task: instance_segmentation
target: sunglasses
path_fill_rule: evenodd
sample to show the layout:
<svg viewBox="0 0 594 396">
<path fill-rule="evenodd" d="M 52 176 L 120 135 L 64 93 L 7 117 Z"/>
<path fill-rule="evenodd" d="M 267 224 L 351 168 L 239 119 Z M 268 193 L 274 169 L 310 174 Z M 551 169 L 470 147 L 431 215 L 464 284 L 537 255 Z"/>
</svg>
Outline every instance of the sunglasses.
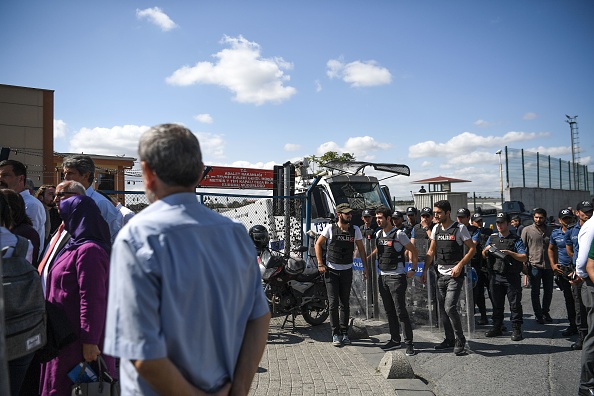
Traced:
<svg viewBox="0 0 594 396">
<path fill-rule="evenodd" d="M 57 192 L 55 195 L 56 197 L 61 198 L 67 195 L 78 195 L 77 193 L 73 192 L 67 192 L 61 191 L 63 192 Z"/>
</svg>

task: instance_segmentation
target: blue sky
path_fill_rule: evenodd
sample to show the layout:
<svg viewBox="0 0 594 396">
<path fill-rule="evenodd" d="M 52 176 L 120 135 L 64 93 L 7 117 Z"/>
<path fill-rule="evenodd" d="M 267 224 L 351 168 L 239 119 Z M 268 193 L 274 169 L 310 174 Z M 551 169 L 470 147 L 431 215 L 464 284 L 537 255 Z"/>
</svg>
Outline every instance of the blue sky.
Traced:
<svg viewBox="0 0 594 396">
<path fill-rule="evenodd" d="M 138 137 L 148 126 L 166 122 L 182 122 L 200 138 L 206 164 L 264 168 L 330 150 L 353 153 L 360 160 L 408 164 L 412 175 L 385 180 L 396 197 L 406 197 L 420 188 L 411 181 L 440 175 L 473 180 L 454 189 L 498 197 L 499 186 L 497 150 L 507 145 L 571 160 L 570 132 L 564 114 L 578 115 L 582 162 L 591 166 L 594 150 L 594 2 L 587 0 L 551 1 L 279 1 L 103 1 L 99 2 L 3 0 L 0 4 L 0 83 L 55 90 L 55 151 L 135 156 Z"/>
</svg>

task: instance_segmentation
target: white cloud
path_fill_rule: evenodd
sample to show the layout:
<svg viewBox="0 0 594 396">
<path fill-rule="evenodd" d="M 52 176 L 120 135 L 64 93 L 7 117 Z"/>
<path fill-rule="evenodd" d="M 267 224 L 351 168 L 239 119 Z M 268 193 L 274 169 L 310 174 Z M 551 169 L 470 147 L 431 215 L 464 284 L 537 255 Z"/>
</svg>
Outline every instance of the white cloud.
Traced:
<svg viewBox="0 0 594 396">
<path fill-rule="evenodd" d="M 316 93 L 317 92 L 323 91 L 322 90 L 322 86 L 319 80 L 315 80 Z"/>
<path fill-rule="evenodd" d="M 69 151 L 75 153 L 89 153 L 103 155 L 123 155 L 137 158 L 137 149 L 140 136 L 150 128 L 147 126 L 126 125 L 109 128 L 96 127 L 94 128 L 83 128 L 74 134 L 70 142 Z M 224 152 L 225 142 L 222 135 L 199 132 L 195 134 L 199 141 L 205 162 L 210 158 L 224 158 Z"/>
<path fill-rule="evenodd" d="M 532 120 L 538 117 L 539 116 L 535 113 L 531 112 L 528 112 L 524 114 L 522 118 L 525 120 Z"/>
<path fill-rule="evenodd" d="M 294 151 L 298 151 L 301 147 L 302 146 L 298 144 L 288 143 L 284 145 L 284 150 L 290 152 Z"/>
<path fill-rule="evenodd" d="M 423 161 L 421 165 L 421 167 L 429 167 L 433 164 L 429 161 Z"/>
<path fill-rule="evenodd" d="M 348 139 L 345 143 L 343 147 L 341 147 L 336 143 L 331 141 L 321 144 L 316 151 L 317 155 L 322 155 L 329 151 L 335 151 L 340 154 L 347 152 L 353 154 L 357 160 L 366 161 L 370 161 L 375 158 L 371 153 L 389 149 L 392 145 L 385 143 L 377 142 L 373 137 L 367 136 L 361 137 L 353 137 Z"/>
<path fill-rule="evenodd" d="M 54 138 L 62 138 L 66 136 L 66 123 L 62 120 L 53 120 Z"/>
<path fill-rule="evenodd" d="M 284 61 L 281 57 L 267 58 L 261 57 L 259 44 L 247 40 L 241 36 L 235 38 L 224 36 L 222 43 L 230 46 L 213 55 L 217 59 L 215 63 L 205 61 L 199 62 L 194 66 L 184 66 L 173 72 L 174 73 L 165 79 L 168 84 L 182 86 L 197 84 L 208 84 L 221 86 L 235 93 L 234 100 L 241 103 L 249 103 L 261 105 L 267 102 L 279 103 L 287 100 L 297 92 L 294 87 L 283 85 L 290 80 L 290 76 L 284 74 L 284 70 L 289 70 L 293 67 L 291 63 Z"/>
<path fill-rule="evenodd" d="M 474 122 L 474 125 L 481 127 L 487 127 L 492 125 L 493 124 L 489 122 L 481 119 L 479 119 Z"/>
<path fill-rule="evenodd" d="M 74 134 L 70 142 L 69 151 L 75 153 L 90 153 L 104 155 L 123 155 L 133 157 L 137 157 L 137 148 L 140 135 L 150 127 L 147 126 L 126 125 L 122 126 L 115 126 L 111 128 L 104 128 L 100 127 L 90 128 L 83 128 Z"/>
<path fill-rule="evenodd" d="M 138 19 L 145 19 L 161 28 L 162 31 L 169 31 L 179 26 L 166 14 L 158 7 L 154 7 L 141 10 L 136 8 L 136 15 Z"/>
<path fill-rule="evenodd" d="M 571 146 L 546 147 L 540 146 L 538 147 L 528 148 L 524 150 L 526 151 L 535 153 L 537 152 L 541 155 L 549 155 L 557 157 L 571 154 Z"/>
<path fill-rule="evenodd" d="M 272 161 L 264 163 L 264 162 L 251 163 L 247 161 L 235 161 L 228 165 L 221 165 L 224 166 L 238 167 L 245 168 L 268 169 L 273 169 L 275 165 L 279 165 Z"/>
<path fill-rule="evenodd" d="M 202 154 L 206 161 L 207 159 L 212 157 L 217 158 L 225 158 L 224 150 L 226 143 L 224 140 L 223 135 L 201 132 L 197 132 L 199 133 L 195 133 L 200 143 Z"/>
<path fill-rule="evenodd" d="M 204 114 L 199 114 L 195 116 L 193 118 L 202 123 L 208 124 L 212 124 L 214 120 L 213 119 L 211 115 L 206 113 Z"/>
<path fill-rule="evenodd" d="M 439 143 L 432 141 L 427 141 L 415 144 L 409 147 L 409 158 L 437 157 L 456 157 L 462 154 L 466 155 L 478 149 L 489 149 L 494 148 L 493 153 L 498 149 L 515 142 L 523 142 L 550 135 L 545 132 L 538 133 L 532 132 L 517 132 L 511 131 L 502 136 L 481 136 L 468 132 L 464 132 L 452 138 L 444 143 Z"/>
<path fill-rule="evenodd" d="M 359 61 L 355 61 L 347 64 L 343 63 L 342 59 L 332 59 L 327 62 L 327 76 L 330 78 L 338 78 L 349 84 L 353 87 L 361 87 L 386 85 L 391 83 L 392 77 L 390 71 L 386 68 L 378 66 L 376 62 L 372 60 L 363 62 Z"/>
</svg>

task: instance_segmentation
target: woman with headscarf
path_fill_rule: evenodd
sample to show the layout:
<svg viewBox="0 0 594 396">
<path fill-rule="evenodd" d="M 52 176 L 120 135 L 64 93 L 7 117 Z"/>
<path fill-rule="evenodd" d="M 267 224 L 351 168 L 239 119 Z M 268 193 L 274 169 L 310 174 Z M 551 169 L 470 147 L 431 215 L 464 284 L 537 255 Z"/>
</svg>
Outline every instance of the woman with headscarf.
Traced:
<svg viewBox="0 0 594 396">
<path fill-rule="evenodd" d="M 73 327 L 78 329 L 78 339 L 62 349 L 56 358 L 42 365 L 40 387 L 42 396 L 70 394 L 73 383 L 68 376 L 69 372 L 82 361 L 92 362 L 97 360 L 103 346 L 107 302 L 109 269 L 109 255 L 111 247 L 109 229 L 92 198 L 85 196 L 73 196 L 59 201 L 59 209 L 65 228 L 70 234 L 71 238 L 59 253 L 47 275 L 46 286 L 46 300 L 63 310 Z M 111 375 L 115 375 L 115 358 L 103 356 L 107 366 L 107 370 Z"/>
<path fill-rule="evenodd" d="M 12 223 L 9 229 L 13 234 L 21 236 L 29 240 L 33 246 L 33 257 L 32 265 L 37 268 L 40 246 L 40 242 L 39 235 L 32 225 L 32 222 L 26 212 L 24 199 L 21 195 L 10 189 L 1 189 L 0 191 L 6 198 L 9 204 Z"/>
</svg>

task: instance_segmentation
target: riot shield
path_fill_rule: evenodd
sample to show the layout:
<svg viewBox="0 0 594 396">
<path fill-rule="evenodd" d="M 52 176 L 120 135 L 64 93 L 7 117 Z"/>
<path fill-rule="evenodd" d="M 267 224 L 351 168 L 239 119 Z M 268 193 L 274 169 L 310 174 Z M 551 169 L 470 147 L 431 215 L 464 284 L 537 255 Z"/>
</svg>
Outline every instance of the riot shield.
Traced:
<svg viewBox="0 0 594 396">
<path fill-rule="evenodd" d="M 373 257 L 370 261 L 374 261 L 369 263 L 370 269 L 367 280 L 364 280 L 362 274 L 363 270 L 363 266 L 360 254 L 356 248 L 353 269 L 353 279 L 350 298 L 351 316 L 362 319 L 378 318 L 374 313 L 377 304 L 376 303 L 378 297 L 377 280 L 375 268 L 375 261 Z M 375 249 L 375 239 L 367 238 L 362 240 L 368 257 Z"/>
</svg>

